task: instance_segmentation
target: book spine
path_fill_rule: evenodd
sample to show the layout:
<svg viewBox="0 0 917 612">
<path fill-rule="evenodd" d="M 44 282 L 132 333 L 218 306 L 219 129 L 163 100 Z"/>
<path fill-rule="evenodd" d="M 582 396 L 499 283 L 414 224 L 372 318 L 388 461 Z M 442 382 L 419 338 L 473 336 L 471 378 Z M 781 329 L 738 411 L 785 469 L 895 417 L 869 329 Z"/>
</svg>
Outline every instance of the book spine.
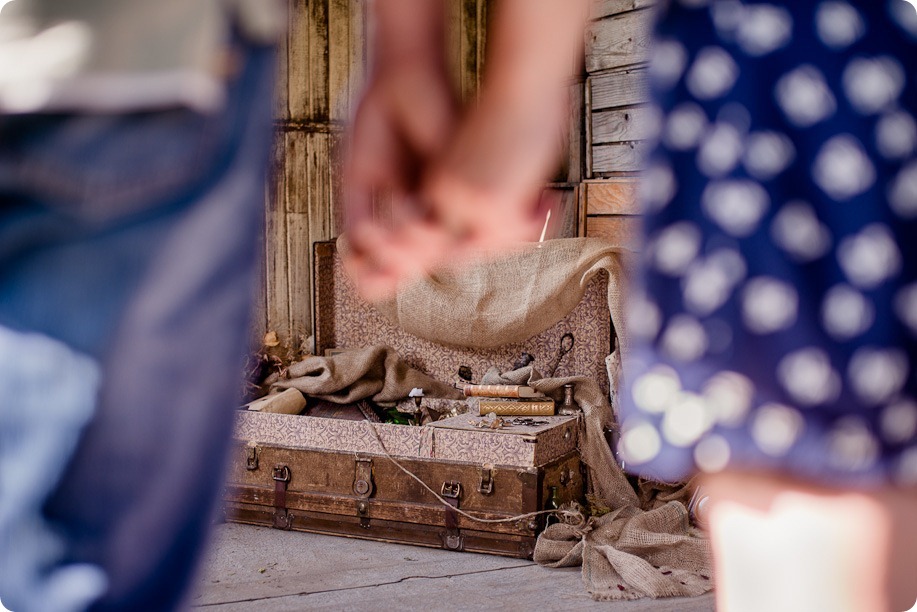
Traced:
<svg viewBox="0 0 917 612">
<path fill-rule="evenodd" d="M 551 416 L 555 414 L 555 407 L 553 401 L 510 401 L 488 400 L 480 400 L 479 405 L 479 416 L 485 416 L 494 412 L 497 416 Z"/>
<path fill-rule="evenodd" d="M 464 395 L 467 397 L 482 397 L 505 398 L 520 398 L 520 385 L 465 385 L 463 388 Z"/>
</svg>

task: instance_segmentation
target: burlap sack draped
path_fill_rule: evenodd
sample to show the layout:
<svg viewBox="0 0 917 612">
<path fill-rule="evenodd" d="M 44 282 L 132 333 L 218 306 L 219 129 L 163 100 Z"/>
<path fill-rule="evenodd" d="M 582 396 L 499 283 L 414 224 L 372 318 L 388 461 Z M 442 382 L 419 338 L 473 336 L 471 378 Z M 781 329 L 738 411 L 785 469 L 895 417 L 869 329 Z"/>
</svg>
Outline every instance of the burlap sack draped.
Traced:
<svg viewBox="0 0 917 612">
<path fill-rule="evenodd" d="M 449 399 L 461 399 L 462 393 L 449 384 L 438 381 L 404 363 L 393 349 L 383 346 L 374 346 L 350 351 L 330 357 L 309 357 L 290 366 L 287 372 L 288 378 L 274 383 L 271 387 L 272 393 L 286 389 L 294 388 L 311 397 L 342 404 L 369 398 L 376 402 L 396 402 L 407 397 L 413 388 L 421 388 L 428 396 Z"/>
<path fill-rule="evenodd" d="M 623 328 L 624 317 L 623 302 L 626 260 L 629 252 L 604 241 L 586 238 L 550 240 L 524 247 L 483 263 L 445 272 L 411 284 L 400 291 L 392 301 L 375 304 L 376 309 L 393 323 L 415 336 L 442 344 L 479 348 L 489 348 L 526 340 L 556 324 L 579 303 L 591 278 L 604 269 L 608 274 L 608 302 L 614 324 Z M 339 240 L 339 252 L 348 247 Z M 626 351 L 626 340 L 618 334 L 623 347 Z"/>
<path fill-rule="evenodd" d="M 646 513 L 632 506 L 621 508 L 603 516 L 591 519 L 583 526 L 556 524 L 549 526 L 538 539 L 533 560 L 547 567 L 566 567 L 582 565 L 584 583 L 595 600 L 635 599 L 643 597 L 689 597 L 704 594 L 712 588 L 712 576 L 706 570 L 706 552 L 697 537 L 691 536 L 686 508 L 680 502 L 670 502 Z"/>
<path fill-rule="evenodd" d="M 501 374 L 493 369 L 481 381 L 486 384 L 526 384 L 559 400 L 563 384 L 574 384 L 574 398 L 584 413 L 580 434 L 579 448 L 582 459 L 588 467 L 589 490 L 613 512 L 597 518 L 590 518 L 586 526 L 552 525 L 538 537 L 534 557 L 537 563 L 550 567 L 583 566 L 583 580 L 587 590 L 595 599 L 608 600 L 702 595 L 713 587 L 709 543 L 702 533 L 690 525 L 686 505 L 692 491 L 687 486 L 645 482 L 635 491 L 612 454 L 604 435 L 605 428 L 614 425 L 610 404 L 595 382 L 583 377 L 543 378 L 531 367 Z"/>
</svg>

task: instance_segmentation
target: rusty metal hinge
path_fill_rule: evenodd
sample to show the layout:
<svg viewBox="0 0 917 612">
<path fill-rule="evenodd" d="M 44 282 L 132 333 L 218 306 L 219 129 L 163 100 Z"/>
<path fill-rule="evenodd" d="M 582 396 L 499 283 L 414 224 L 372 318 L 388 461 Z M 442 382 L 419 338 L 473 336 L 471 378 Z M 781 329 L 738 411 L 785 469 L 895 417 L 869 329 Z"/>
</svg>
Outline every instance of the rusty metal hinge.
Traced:
<svg viewBox="0 0 917 612">
<path fill-rule="evenodd" d="M 292 515 L 288 512 L 286 497 L 288 485 L 291 479 L 291 472 L 289 467 L 284 464 L 276 464 L 272 471 L 272 477 L 275 482 L 274 499 L 274 504 L 273 527 L 279 529 L 287 530 L 291 529 L 292 523 Z"/>
<path fill-rule="evenodd" d="M 374 491 L 374 484 L 372 476 L 372 460 L 369 458 L 357 457 L 355 460 L 355 475 L 352 489 L 357 496 L 364 499 L 371 497 Z"/>
<path fill-rule="evenodd" d="M 484 464 L 480 470 L 480 479 L 479 492 L 484 495 L 492 495 L 494 488 L 494 469 L 492 464 Z"/>
<path fill-rule="evenodd" d="M 249 443 L 246 448 L 246 469 L 249 471 L 257 470 L 259 466 L 259 462 L 260 450 L 257 445 L 253 443 Z"/>
<path fill-rule="evenodd" d="M 368 514 L 369 506 L 369 502 L 362 499 L 356 502 L 356 507 L 359 518 L 361 528 L 366 529 L 370 529 L 370 519 Z"/>
</svg>

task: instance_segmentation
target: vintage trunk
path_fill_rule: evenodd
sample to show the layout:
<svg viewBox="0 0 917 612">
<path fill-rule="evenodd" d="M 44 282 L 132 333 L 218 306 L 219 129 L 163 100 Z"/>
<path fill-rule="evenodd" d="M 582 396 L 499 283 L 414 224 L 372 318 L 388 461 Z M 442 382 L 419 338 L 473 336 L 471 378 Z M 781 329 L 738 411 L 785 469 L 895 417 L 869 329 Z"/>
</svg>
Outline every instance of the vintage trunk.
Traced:
<svg viewBox="0 0 917 612">
<path fill-rule="evenodd" d="M 501 522 L 479 522 L 456 512 L 456 508 L 483 520 L 507 519 L 543 509 L 551 487 L 556 487 L 559 502 L 582 501 L 584 477 L 576 447 L 577 420 L 572 417 L 550 417 L 548 426 L 512 428 L 518 432 L 451 429 L 449 422 L 428 428 L 292 416 L 245 414 L 240 429 L 240 440 L 232 458 L 230 483 L 224 493 L 229 520 L 289 529 L 526 558 L 531 558 L 536 535 L 544 526 L 544 516 Z M 439 501 L 424 484 L 450 504 Z M 327 440 L 320 448 L 315 436 Z M 471 417 L 464 415 L 454 418 L 467 422 Z M 413 473 L 423 484 L 403 470 Z"/>
</svg>

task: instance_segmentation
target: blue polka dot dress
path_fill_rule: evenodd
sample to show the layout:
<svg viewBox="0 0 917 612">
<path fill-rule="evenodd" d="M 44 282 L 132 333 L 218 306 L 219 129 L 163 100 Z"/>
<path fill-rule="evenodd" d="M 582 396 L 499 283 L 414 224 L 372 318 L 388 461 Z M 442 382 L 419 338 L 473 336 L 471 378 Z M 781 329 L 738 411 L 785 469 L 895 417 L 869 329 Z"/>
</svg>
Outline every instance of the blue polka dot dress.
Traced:
<svg viewBox="0 0 917 612">
<path fill-rule="evenodd" d="M 673 0 L 661 7 L 650 71 L 658 127 L 643 183 L 646 239 L 628 318 L 632 349 L 625 365 L 626 388 L 622 395 L 620 455 L 630 470 L 664 481 L 684 480 L 697 470 L 772 469 L 822 481 L 859 485 L 886 483 L 917 485 L 917 24 L 917 11 L 904 0 L 747 2 L 735 0 Z"/>
</svg>

